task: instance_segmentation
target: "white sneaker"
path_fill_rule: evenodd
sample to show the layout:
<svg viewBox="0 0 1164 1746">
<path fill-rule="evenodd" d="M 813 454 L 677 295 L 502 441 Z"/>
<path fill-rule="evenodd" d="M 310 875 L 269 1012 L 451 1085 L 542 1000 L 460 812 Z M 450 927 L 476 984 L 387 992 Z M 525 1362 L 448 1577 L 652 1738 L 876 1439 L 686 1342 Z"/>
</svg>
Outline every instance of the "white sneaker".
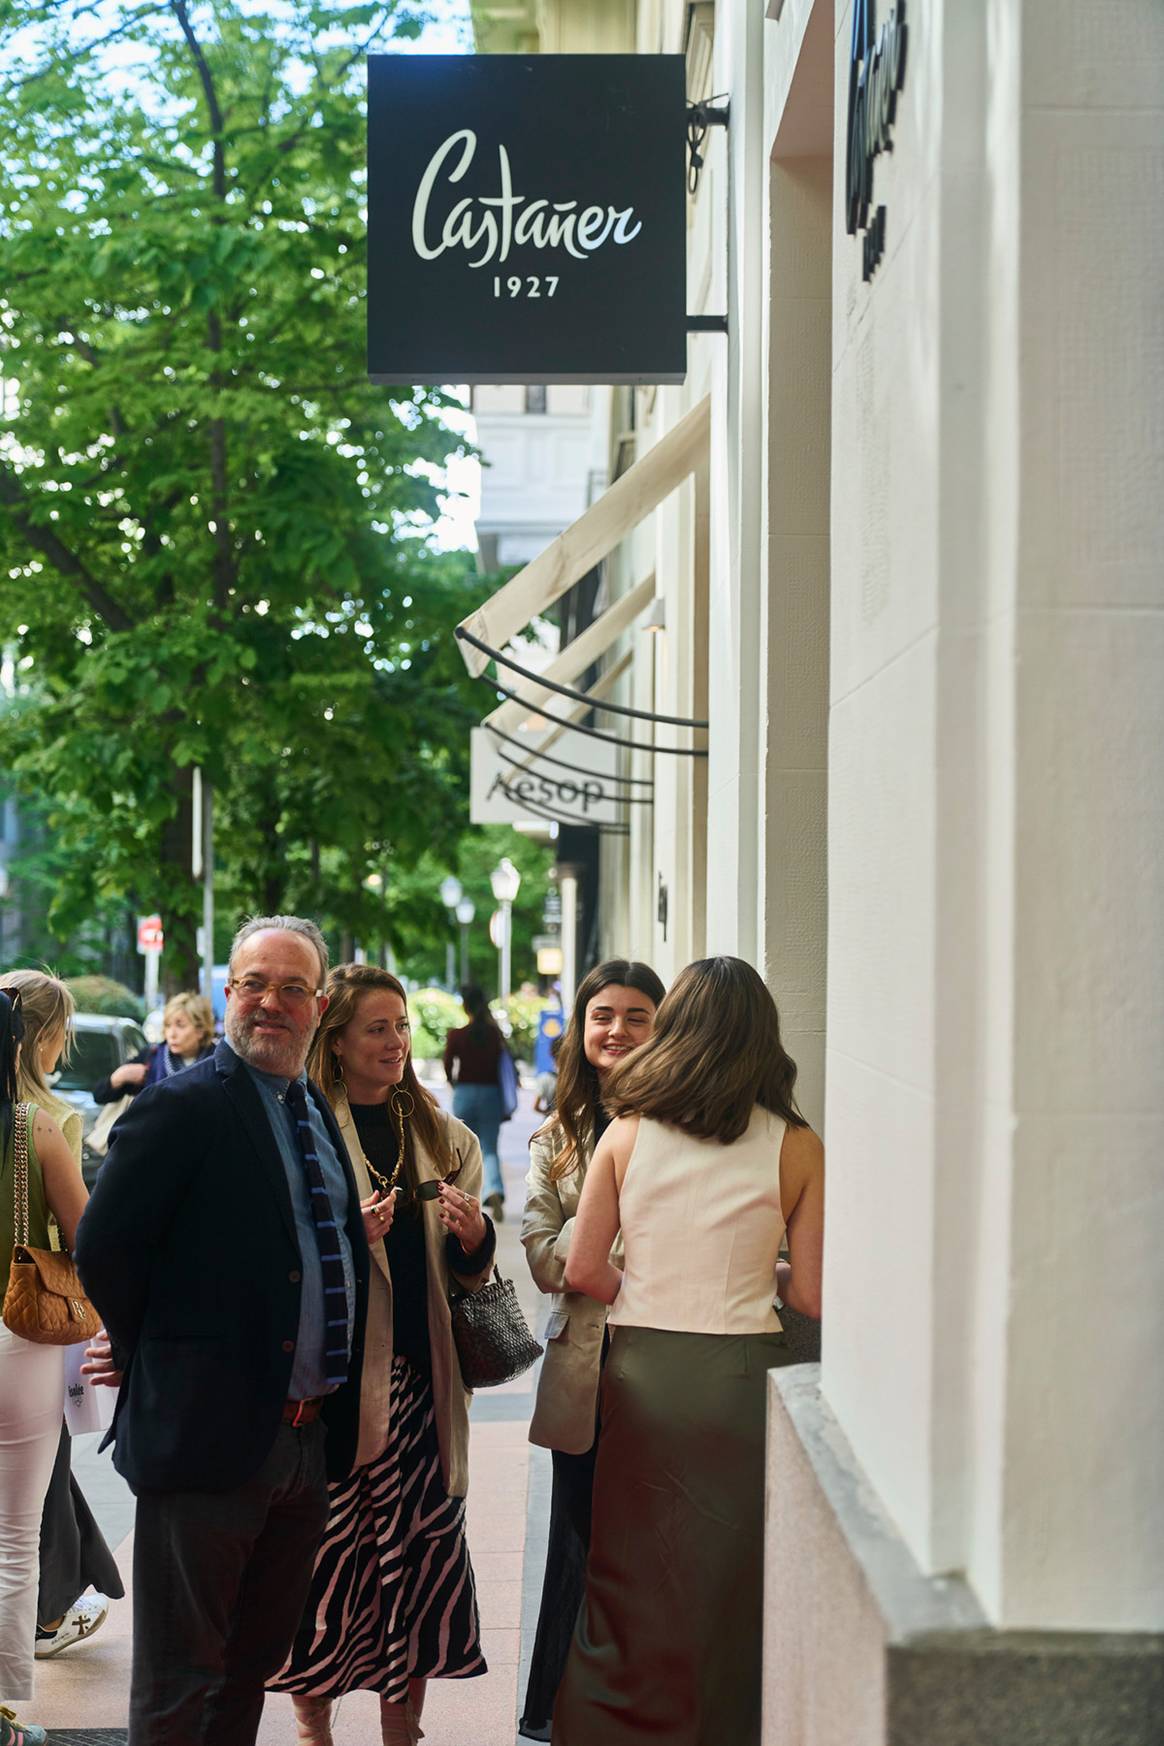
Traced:
<svg viewBox="0 0 1164 1746">
<path fill-rule="evenodd" d="M 42 1634 L 39 1627 L 34 1652 L 36 1659 L 53 1658 L 77 1643 L 93 1635 L 107 1619 L 110 1603 L 104 1595 L 94 1593 L 83 1596 L 68 1611 L 56 1631 L 50 1634 Z"/>
</svg>

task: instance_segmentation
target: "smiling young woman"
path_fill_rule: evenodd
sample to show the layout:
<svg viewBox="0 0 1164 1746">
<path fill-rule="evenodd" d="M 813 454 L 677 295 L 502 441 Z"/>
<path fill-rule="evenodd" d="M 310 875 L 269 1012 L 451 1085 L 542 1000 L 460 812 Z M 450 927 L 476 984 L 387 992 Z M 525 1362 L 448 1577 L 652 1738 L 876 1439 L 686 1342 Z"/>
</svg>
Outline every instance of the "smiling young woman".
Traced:
<svg viewBox="0 0 1164 1746">
<path fill-rule="evenodd" d="M 651 1034 L 657 1007 L 664 998 L 664 986 L 649 965 L 614 959 L 598 966 L 582 980 L 558 1055 L 556 1111 L 533 1139 L 521 1238 L 535 1283 L 552 1298 L 545 1331 L 546 1351 L 540 1374 L 529 1439 L 552 1450 L 553 1484 L 549 1541 L 540 1613 L 520 1731 L 529 1738 L 548 1740 L 554 1701 L 583 1592 L 597 1432 L 597 1395 L 606 1342 L 604 1306 L 565 1288 L 565 1268 L 576 1211 L 589 1161 L 609 1119 L 601 1103 L 604 1080 Z"/>
</svg>

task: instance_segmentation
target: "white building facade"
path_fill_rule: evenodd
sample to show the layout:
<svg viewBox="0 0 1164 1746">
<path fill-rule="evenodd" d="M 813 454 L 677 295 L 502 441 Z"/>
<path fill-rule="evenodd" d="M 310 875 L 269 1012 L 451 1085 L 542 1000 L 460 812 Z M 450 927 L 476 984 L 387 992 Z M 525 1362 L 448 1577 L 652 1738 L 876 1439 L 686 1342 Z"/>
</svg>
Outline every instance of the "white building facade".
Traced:
<svg viewBox="0 0 1164 1746">
<path fill-rule="evenodd" d="M 727 316 L 728 333 L 692 336 L 684 386 L 634 391 L 632 467 L 611 447 L 608 473 L 645 481 L 603 563 L 607 603 L 652 580 L 666 607 L 664 630 L 622 629 L 605 654 L 619 700 L 709 727 L 653 728 L 655 740 L 707 756 L 628 752 L 624 768 L 654 795 L 601 850 L 601 951 L 648 959 L 665 977 L 704 952 L 735 952 L 760 966 L 778 1002 L 806 1113 L 826 1138 L 828 1187 L 823 1363 L 772 1379 L 765 1741 L 787 1746 L 1145 1742 L 1161 1739 L 1164 1612 L 1164 1375 L 1157 1352 L 1164 1305 L 1164 411 L 1164 8 L 1155 0 L 745 0 L 530 4 L 474 10 L 484 48 L 687 53 L 690 99 L 730 99 L 730 126 L 710 129 L 689 217 L 688 308 Z M 850 88 L 868 24 L 882 54 L 868 227 L 850 235 L 851 154 Z M 641 469 L 706 402 L 707 436 L 659 499 Z M 596 431 L 626 430 L 610 390 L 592 390 Z"/>
<path fill-rule="evenodd" d="M 527 563 L 584 510 L 594 491 L 605 483 L 605 454 L 599 455 L 597 477 L 591 463 L 592 438 L 589 389 L 567 385 L 475 386 L 471 399 L 482 461 L 481 508 L 476 525 L 480 566 L 485 572 Z"/>
</svg>

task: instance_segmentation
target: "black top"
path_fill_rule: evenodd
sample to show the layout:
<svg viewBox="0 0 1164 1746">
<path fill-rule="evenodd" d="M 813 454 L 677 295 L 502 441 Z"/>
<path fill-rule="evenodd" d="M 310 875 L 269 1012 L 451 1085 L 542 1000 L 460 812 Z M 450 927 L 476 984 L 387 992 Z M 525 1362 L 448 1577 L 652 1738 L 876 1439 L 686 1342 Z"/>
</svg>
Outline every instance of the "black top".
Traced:
<svg viewBox="0 0 1164 1746">
<path fill-rule="evenodd" d="M 393 1294 L 393 1352 L 424 1373 L 430 1373 L 431 1363 L 427 1308 L 427 1271 L 422 1202 L 417 1199 L 408 1159 L 397 1183 L 400 1189 L 395 1214 L 385 1243 Z M 368 1105 L 350 1104 L 352 1115 L 365 1157 L 386 1180 L 391 1178 L 398 1156 L 398 1133 L 396 1120 L 387 1103 Z M 457 1237 L 446 1235 L 446 1260 L 450 1269 L 465 1277 L 482 1271 L 491 1260 L 496 1240 L 491 1223 L 486 1216 L 486 1239 L 474 1254 L 466 1256 Z"/>
<path fill-rule="evenodd" d="M 497 1086 L 504 1039 L 498 1027 L 492 1022 L 475 1031 L 473 1025 L 452 1029 L 447 1032 L 444 1054 L 444 1065 L 447 1079 L 453 1083 L 453 1067 L 457 1064 L 456 1083 Z"/>
</svg>

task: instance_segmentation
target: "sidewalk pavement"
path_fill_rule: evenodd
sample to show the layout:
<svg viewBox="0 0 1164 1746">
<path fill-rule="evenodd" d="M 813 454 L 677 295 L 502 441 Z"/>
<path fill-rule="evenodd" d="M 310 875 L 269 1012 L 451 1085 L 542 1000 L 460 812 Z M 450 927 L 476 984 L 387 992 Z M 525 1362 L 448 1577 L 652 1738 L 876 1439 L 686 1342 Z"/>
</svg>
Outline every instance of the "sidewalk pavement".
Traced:
<svg viewBox="0 0 1164 1746">
<path fill-rule="evenodd" d="M 423 1716 L 426 1746 L 514 1746 L 523 1639 L 528 1659 L 541 1584 L 549 1493 L 549 1461 L 526 1441 L 536 1369 L 505 1386 L 478 1394 L 472 1405 L 467 1523 L 489 1673 L 480 1678 L 432 1681 Z M 20 1712 L 50 1730 L 50 1746 L 111 1746 L 125 1741 L 130 1665 L 133 1498 L 105 1455 L 97 1455 L 97 1435 L 74 1439 L 73 1469 L 118 1559 L 128 1597 L 111 1605 L 109 1618 L 97 1636 L 50 1661 L 37 1663 L 35 1699 Z M 506 1219 L 499 1228 L 498 1260 L 503 1272 L 513 1279 L 531 1327 L 538 1332 L 544 1313 L 524 1262 L 519 1236 L 529 1137 L 541 1118 L 532 1114 L 532 1092 L 523 1089 L 518 1114 L 502 1128 L 501 1150 L 506 1192 Z M 335 1746 L 379 1746 L 378 1703 L 374 1693 L 353 1693 L 339 1704 L 334 1726 Z M 258 1746 L 294 1746 L 295 1728 L 290 1698 L 276 1695 L 267 1699 Z M 532 1532 L 527 1547 L 527 1490 Z"/>
</svg>

